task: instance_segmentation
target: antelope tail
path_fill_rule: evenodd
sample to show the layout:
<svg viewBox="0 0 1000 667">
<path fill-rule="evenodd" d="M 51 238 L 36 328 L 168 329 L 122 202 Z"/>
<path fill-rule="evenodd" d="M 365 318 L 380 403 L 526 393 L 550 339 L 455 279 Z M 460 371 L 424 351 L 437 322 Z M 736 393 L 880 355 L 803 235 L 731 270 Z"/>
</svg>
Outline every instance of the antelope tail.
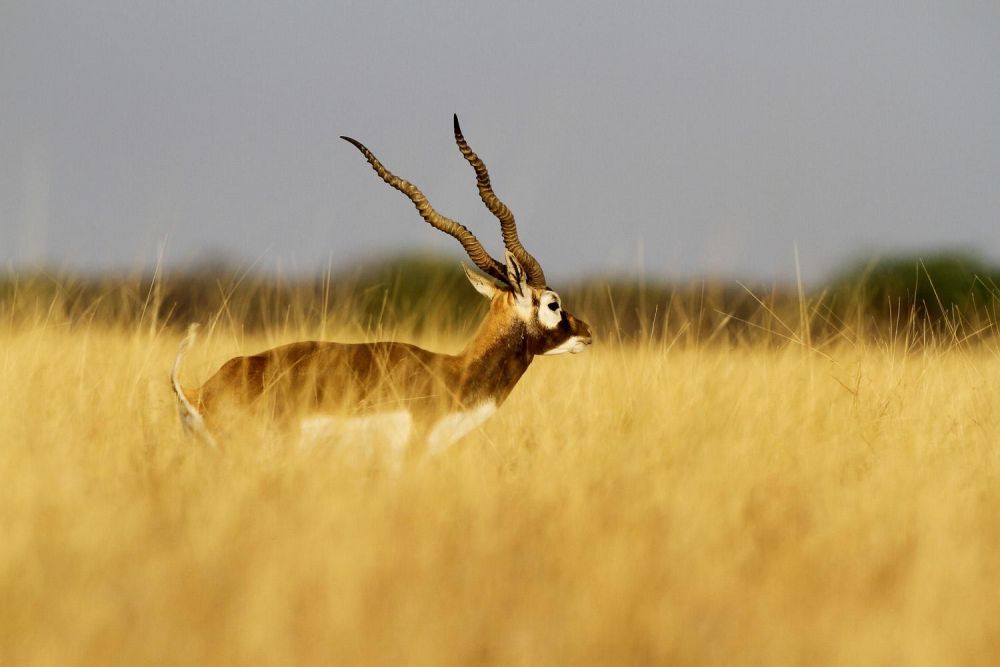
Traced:
<svg viewBox="0 0 1000 667">
<path fill-rule="evenodd" d="M 185 337 L 180 343 L 170 376 L 172 387 L 176 396 L 179 416 L 185 432 L 196 436 L 202 439 L 213 448 L 218 447 L 215 439 L 207 429 L 202 415 L 191 402 L 181 386 L 179 379 L 179 373 L 184 355 L 196 337 L 199 324 L 191 324 Z"/>
</svg>

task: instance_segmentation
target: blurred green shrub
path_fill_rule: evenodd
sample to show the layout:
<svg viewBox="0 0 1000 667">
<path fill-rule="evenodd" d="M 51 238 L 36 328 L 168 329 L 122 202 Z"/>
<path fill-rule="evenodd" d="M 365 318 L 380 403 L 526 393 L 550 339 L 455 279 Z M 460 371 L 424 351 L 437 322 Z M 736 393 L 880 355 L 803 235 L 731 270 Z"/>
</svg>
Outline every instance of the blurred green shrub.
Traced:
<svg viewBox="0 0 1000 667">
<path fill-rule="evenodd" d="M 925 256 L 896 256 L 854 263 L 835 277 L 831 284 L 834 302 L 839 310 L 846 312 L 855 311 L 866 319 L 878 321 L 902 316 L 924 321 L 965 322 L 981 322 L 989 318 L 995 309 L 1000 281 L 1000 269 L 971 254 L 965 253 L 938 253 Z"/>
</svg>

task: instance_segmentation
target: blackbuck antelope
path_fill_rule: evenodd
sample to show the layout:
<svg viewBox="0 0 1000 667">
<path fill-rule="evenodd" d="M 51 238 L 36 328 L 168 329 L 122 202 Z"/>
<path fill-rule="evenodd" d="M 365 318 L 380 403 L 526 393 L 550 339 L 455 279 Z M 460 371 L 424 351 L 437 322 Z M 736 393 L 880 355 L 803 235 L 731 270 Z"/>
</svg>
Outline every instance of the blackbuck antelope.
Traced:
<svg viewBox="0 0 1000 667">
<path fill-rule="evenodd" d="M 314 439 L 352 432 L 363 439 L 377 430 L 394 453 L 401 456 L 411 443 L 424 443 L 428 454 L 436 454 L 484 422 L 506 399 L 535 356 L 582 352 L 593 342 L 589 326 L 565 310 L 558 294 L 547 286 L 541 265 L 520 243 L 513 213 L 495 196 L 485 164 L 466 143 L 455 116 L 454 135 L 461 153 L 475 170 L 481 200 L 499 220 L 506 250 L 504 264 L 491 257 L 467 227 L 438 213 L 415 185 L 390 173 L 367 147 L 350 137 L 341 137 L 355 146 L 384 181 L 407 196 L 427 223 L 459 240 L 472 262 L 486 275 L 462 267 L 473 287 L 491 302 L 488 313 L 464 351 L 456 355 L 437 353 L 401 342 L 347 343 L 303 341 L 229 360 L 198 389 L 184 390 L 177 379 L 182 358 L 195 333 L 192 329 L 178 351 L 171 378 L 184 428 L 214 445 L 213 434 L 224 428 L 223 416 L 238 411 L 271 419 L 297 430 L 303 438 Z"/>
</svg>

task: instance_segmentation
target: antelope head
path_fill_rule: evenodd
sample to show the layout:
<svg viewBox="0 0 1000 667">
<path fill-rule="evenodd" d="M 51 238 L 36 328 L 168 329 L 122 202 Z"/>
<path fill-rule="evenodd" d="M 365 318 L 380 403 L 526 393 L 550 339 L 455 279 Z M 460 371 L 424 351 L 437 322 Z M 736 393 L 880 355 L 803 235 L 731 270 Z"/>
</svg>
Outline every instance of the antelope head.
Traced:
<svg viewBox="0 0 1000 667">
<path fill-rule="evenodd" d="M 558 294 L 546 286 L 533 285 L 528 281 L 524 268 L 508 249 L 506 256 L 507 277 L 500 285 L 463 265 L 468 279 L 478 292 L 490 300 L 494 326 L 506 331 L 517 330 L 526 338 L 528 351 L 534 355 L 555 355 L 565 353 L 581 353 L 592 343 L 592 335 L 588 325 L 564 309 Z"/>
<path fill-rule="evenodd" d="M 559 295 L 547 286 L 542 266 L 524 247 L 519 238 L 515 219 L 511 211 L 494 193 L 486 166 L 469 146 L 463 135 L 456 115 L 454 119 L 454 134 L 459 150 L 474 169 L 481 200 L 499 221 L 505 248 L 505 262 L 501 263 L 490 255 L 467 227 L 438 213 L 415 185 L 390 173 L 367 147 L 356 140 L 346 136 L 340 137 L 356 147 L 386 183 L 403 193 L 413 202 L 422 218 L 432 226 L 456 238 L 464 248 L 469 258 L 486 276 L 463 266 L 468 278 L 476 290 L 491 301 L 491 318 L 500 329 L 518 331 L 526 337 L 529 352 L 534 355 L 550 355 L 582 352 L 593 342 L 589 326 L 564 309 Z"/>
</svg>

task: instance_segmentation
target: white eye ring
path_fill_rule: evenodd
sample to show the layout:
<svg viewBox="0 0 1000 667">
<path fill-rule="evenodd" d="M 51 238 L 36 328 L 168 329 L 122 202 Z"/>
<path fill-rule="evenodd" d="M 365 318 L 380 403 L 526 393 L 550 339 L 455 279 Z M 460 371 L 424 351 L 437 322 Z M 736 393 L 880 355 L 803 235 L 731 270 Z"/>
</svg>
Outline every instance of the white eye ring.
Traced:
<svg viewBox="0 0 1000 667">
<path fill-rule="evenodd" d="M 553 311 L 557 311 L 559 310 L 559 306 L 558 302 L 553 301 L 548 304 L 548 308 Z"/>
</svg>

